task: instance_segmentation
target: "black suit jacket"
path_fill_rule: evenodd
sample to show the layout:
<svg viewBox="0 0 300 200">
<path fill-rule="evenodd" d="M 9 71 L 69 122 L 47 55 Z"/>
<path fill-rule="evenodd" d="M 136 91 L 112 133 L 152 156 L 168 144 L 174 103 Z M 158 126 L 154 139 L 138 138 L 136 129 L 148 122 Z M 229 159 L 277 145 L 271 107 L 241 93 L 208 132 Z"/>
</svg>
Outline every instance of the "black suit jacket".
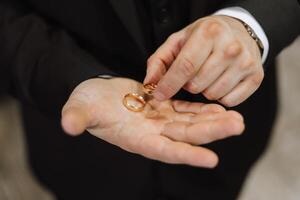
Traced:
<svg viewBox="0 0 300 200">
<path fill-rule="evenodd" d="M 28 148 L 31 164 L 37 177 L 53 191 L 61 199 L 101 199 L 153 199 L 159 195 L 171 199 L 221 199 L 233 199 L 236 195 L 248 169 L 265 147 L 276 110 L 276 89 L 274 68 L 270 67 L 273 63 L 275 56 L 299 34 L 299 8 L 296 0 L 246 0 L 224 1 L 215 0 L 189 1 L 189 23 L 201 17 L 208 15 L 221 8 L 232 6 L 240 6 L 252 13 L 266 31 L 270 44 L 270 50 L 265 81 L 257 93 L 236 109 L 245 115 L 247 130 L 243 136 L 214 143 L 208 146 L 219 153 L 221 160 L 220 166 L 214 170 L 197 169 L 190 167 L 157 163 L 123 151 L 87 134 L 77 138 L 70 138 L 62 133 L 59 120 L 61 108 L 76 85 L 85 80 L 100 74 L 110 74 L 133 78 L 142 82 L 145 73 L 146 59 L 153 52 L 146 48 L 147 39 L 143 33 L 133 0 L 83 0 L 74 1 L 68 0 L 0 0 L 0 49 L 1 91 L 12 94 L 21 100 L 23 107 L 24 125 L 27 134 Z M 197 101 L 204 100 L 199 96 L 194 96 L 183 92 L 176 97 Z"/>
<path fill-rule="evenodd" d="M 143 78 L 146 57 L 150 54 L 145 48 L 145 41 L 139 23 L 133 0 L 80 1 L 56 0 L 28 0 L 24 1 L 14 0 L 1 0 L 0 9 L 1 22 L 0 31 L 0 46 L 1 80 L 2 90 L 9 90 L 21 99 L 45 110 L 60 112 L 60 108 L 72 89 L 80 82 L 97 74 L 114 73 L 139 79 Z M 220 8 L 231 6 L 240 6 L 246 9 L 255 16 L 265 30 L 270 42 L 270 60 L 273 60 L 278 53 L 295 38 L 299 31 L 299 7 L 295 0 L 284 1 L 278 0 L 274 1 L 252 0 L 220 1 L 214 0 L 212 1 L 190 1 L 190 22 L 210 14 Z M 45 99 L 53 99 L 46 103 Z M 61 96 L 62 98 L 52 98 Z"/>
</svg>

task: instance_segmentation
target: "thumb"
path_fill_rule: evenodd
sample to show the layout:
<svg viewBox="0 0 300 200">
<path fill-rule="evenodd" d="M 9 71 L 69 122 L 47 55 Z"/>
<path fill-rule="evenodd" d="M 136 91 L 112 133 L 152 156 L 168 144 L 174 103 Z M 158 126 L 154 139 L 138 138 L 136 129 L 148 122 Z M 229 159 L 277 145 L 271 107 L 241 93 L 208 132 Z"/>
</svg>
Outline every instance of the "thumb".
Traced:
<svg viewBox="0 0 300 200">
<path fill-rule="evenodd" d="M 147 71 L 146 76 L 144 80 L 144 84 L 151 83 L 158 83 L 163 76 L 176 58 L 180 51 L 184 42 L 185 38 L 185 32 L 183 31 L 179 31 L 179 32 L 172 34 L 156 51 L 153 55 L 151 55 L 147 61 Z"/>
<path fill-rule="evenodd" d="M 68 134 L 72 136 L 77 136 L 81 134 L 89 127 L 90 127 L 91 121 L 88 107 L 85 103 L 76 101 L 76 100 L 69 99 L 67 103 L 65 105 L 62 111 L 62 115 L 61 124 L 64 131 Z"/>
</svg>

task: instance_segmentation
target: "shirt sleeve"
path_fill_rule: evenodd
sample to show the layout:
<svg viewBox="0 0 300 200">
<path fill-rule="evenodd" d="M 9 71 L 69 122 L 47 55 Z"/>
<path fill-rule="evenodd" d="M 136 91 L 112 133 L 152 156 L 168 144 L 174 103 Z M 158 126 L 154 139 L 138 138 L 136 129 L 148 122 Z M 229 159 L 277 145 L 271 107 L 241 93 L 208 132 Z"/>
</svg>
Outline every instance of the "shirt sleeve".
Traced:
<svg viewBox="0 0 300 200">
<path fill-rule="evenodd" d="M 246 10 L 240 7 L 229 7 L 217 11 L 212 15 L 224 15 L 236 18 L 244 22 L 250 26 L 253 30 L 257 36 L 261 41 L 264 47 L 264 49 L 262 55 L 262 60 L 263 64 L 266 60 L 269 52 L 269 42 L 267 37 L 263 29 L 256 19 Z"/>
</svg>

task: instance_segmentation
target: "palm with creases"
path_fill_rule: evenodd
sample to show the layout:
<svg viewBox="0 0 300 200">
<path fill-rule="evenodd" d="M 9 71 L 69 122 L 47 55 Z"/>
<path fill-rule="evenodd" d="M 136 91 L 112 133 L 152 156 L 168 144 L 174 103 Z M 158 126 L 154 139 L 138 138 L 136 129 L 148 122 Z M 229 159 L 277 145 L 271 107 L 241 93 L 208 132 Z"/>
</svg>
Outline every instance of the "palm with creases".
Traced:
<svg viewBox="0 0 300 200">
<path fill-rule="evenodd" d="M 86 130 L 93 135 L 112 144 L 116 145 L 125 150 L 134 153 L 153 159 L 168 163 L 185 164 L 202 167 L 213 167 L 218 163 L 218 158 L 215 153 L 203 147 L 197 146 L 242 133 L 244 127 L 243 118 L 237 112 L 231 111 L 227 111 L 219 105 L 213 104 L 193 103 L 184 101 L 172 100 L 161 102 L 154 99 L 149 99 L 143 112 L 133 112 L 126 109 L 122 102 L 124 96 L 129 93 L 135 93 L 142 94 L 142 84 L 130 79 L 120 78 L 115 78 L 110 80 L 100 79 L 90 79 L 80 84 L 73 92 L 63 109 L 62 114 L 62 125 L 65 131 L 72 135 L 76 135 L 80 134 Z"/>
</svg>

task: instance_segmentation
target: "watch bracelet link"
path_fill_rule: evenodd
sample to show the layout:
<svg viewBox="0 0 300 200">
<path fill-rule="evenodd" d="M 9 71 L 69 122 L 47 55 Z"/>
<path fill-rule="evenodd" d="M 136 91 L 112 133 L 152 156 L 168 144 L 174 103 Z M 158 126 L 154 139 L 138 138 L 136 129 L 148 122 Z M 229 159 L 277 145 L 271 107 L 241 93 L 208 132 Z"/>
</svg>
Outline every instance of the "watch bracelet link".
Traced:
<svg viewBox="0 0 300 200">
<path fill-rule="evenodd" d="M 264 48 L 264 47 L 262 42 L 256 34 L 254 30 L 246 23 L 245 22 L 238 19 L 243 25 L 250 36 L 256 43 L 260 51 L 262 57 L 263 54 Z"/>
</svg>

